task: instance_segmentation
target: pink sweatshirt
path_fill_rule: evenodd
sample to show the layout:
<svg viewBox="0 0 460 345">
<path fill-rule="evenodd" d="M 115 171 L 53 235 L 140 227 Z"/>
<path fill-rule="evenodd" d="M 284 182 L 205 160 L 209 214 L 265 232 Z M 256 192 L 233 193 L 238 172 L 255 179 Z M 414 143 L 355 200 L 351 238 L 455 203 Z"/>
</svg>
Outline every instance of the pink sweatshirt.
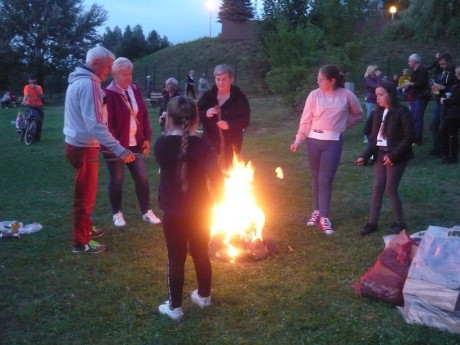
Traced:
<svg viewBox="0 0 460 345">
<path fill-rule="evenodd" d="M 311 130 L 342 133 L 347 128 L 353 127 L 359 123 L 363 115 L 363 111 L 360 103 L 356 96 L 350 90 L 343 88 L 338 88 L 330 92 L 325 92 L 318 88 L 314 90 L 308 95 L 301 118 L 298 131 L 296 135 L 296 142 L 299 143 L 305 140 L 309 135 Z"/>
</svg>

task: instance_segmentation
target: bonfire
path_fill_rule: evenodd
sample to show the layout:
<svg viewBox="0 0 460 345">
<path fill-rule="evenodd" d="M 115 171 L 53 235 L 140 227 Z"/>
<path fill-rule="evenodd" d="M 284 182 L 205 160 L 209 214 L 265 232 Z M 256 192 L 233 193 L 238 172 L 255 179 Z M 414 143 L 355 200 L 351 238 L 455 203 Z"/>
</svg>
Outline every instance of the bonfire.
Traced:
<svg viewBox="0 0 460 345">
<path fill-rule="evenodd" d="M 226 259 L 233 261 L 237 258 L 245 258 L 249 257 L 258 260 L 266 257 L 275 254 L 277 250 L 272 241 L 265 240 L 263 234 L 263 229 L 265 222 L 265 214 L 257 205 L 253 187 L 254 169 L 250 161 L 246 164 L 245 162 L 240 160 L 234 154 L 233 164 L 232 168 L 226 173 L 225 186 L 225 197 L 222 203 L 214 207 L 213 218 L 211 229 L 211 242 L 209 248 L 210 255 Z"/>
</svg>

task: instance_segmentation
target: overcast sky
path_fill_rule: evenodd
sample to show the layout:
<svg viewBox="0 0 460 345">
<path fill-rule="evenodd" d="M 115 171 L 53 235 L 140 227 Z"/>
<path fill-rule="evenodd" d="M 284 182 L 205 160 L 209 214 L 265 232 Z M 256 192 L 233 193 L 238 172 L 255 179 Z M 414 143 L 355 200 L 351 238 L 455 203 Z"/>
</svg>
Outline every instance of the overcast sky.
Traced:
<svg viewBox="0 0 460 345">
<path fill-rule="evenodd" d="M 112 31 L 117 25 L 123 32 L 128 24 L 133 28 L 136 24 L 140 24 L 146 37 L 154 29 L 161 37 L 166 36 L 171 43 L 176 44 L 195 40 L 204 37 L 216 37 L 221 31 L 221 24 L 217 22 L 217 15 L 221 2 L 220 0 L 84 0 L 83 4 L 88 9 L 94 3 L 101 5 L 104 9 L 108 11 L 108 21 L 98 30 L 102 35 L 105 31 L 105 27 L 109 27 Z M 253 5 L 257 2 L 259 9 L 262 4 L 262 0 L 252 0 Z M 209 11 L 209 2 L 213 3 L 213 10 Z"/>
</svg>

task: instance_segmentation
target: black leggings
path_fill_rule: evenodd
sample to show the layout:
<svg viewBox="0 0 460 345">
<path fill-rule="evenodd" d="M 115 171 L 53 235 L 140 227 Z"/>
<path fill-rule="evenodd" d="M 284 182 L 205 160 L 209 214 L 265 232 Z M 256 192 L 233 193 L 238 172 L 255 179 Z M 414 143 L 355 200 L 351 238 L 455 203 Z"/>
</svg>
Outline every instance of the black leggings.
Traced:
<svg viewBox="0 0 460 345">
<path fill-rule="evenodd" d="M 198 284 L 198 292 L 200 296 L 205 297 L 210 296 L 212 272 L 211 264 L 208 253 L 208 246 L 210 238 L 210 229 L 207 220 L 210 217 L 196 216 L 186 216 L 170 215 L 165 213 L 163 217 L 163 227 L 168 253 L 168 283 L 170 304 L 173 309 L 182 306 L 182 297 L 184 281 L 184 268 L 187 256 L 187 245 L 193 260 Z"/>
<path fill-rule="evenodd" d="M 445 157 L 456 160 L 458 157 L 459 135 L 460 119 L 444 119 L 444 121 L 441 130 L 441 138 L 443 146 L 443 153 Z"/>
</svg>

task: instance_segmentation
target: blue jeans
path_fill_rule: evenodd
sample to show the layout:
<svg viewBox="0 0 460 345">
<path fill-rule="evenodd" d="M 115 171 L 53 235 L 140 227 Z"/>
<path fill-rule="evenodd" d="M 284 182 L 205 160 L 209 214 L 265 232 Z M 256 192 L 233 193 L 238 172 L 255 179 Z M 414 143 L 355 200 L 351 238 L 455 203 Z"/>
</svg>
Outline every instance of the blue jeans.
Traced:
<svg viewBox="0 0 460 345">
<path fill-rule="evenodd" d="M 442 144 L 440 138 L 440 130 L 444 115 L 444 105 L 441 104 L 437 102 L 435 102 L 432 111 L 431 118 L 430 116 L 429 128 L 431 132 L 433 140 L 433 149 L 440 152 L 442 151 Z"/>
<path fill-rule="evenodd" d="M 329 212 L 332 195 L 332 188 L 333 182 L 340 160 L 342 152 L 343 141 L 341 136 L 340 141 L 326 140 L 321 140 L 309 138 L 306 139 L 307 155 L 309 161 L 312 178 L 313 202 L 314 210 L 319 210 L 321 217 L 329 217 Z"/>
<path fill-rule="evenodd" d="M 397 163 L 392 166 L 384 166 L 383 163 L 384 152 L 378 152 L 376 161 L 374 164 L 374 178 L 370 212 L 369 223 L 378 224 L 378 218 L 382 203 L 383 193 L 385 192 L 389 199 L 392 207 L 394 222 L 399 224 L 403 224 L 404 220 L 401 200 L 398 191 L 398 187 L 408 162 Z"/>
<path fill-rule="evenodd" d="M 130 147 L 131 151 L 136 154 L 136 159 L 132 162 L 126 163 L 121 159 L 114 158 L 114 156 L 109 154 L 104 156 L 109 173 L 110 178 L 108 186 L 108 192 L 112 210 L 112 215 L 122 210 L 122 194 L 125 171 L 125 164 L 128 168 L 135 183 L 135 190 L 138 200 L 140 208 L 142 214 L 144 214 L 150 209 L 149 192 L 150 194 L 147 169 L 145 161 L 138 149 Z"/>
<path fill-rule="evenodd" d="M 414 100 L 414 104 L 411 108 L 413 120 L 416 134 L 416 137 L 414 143 L 421 146 L 422 142 L 423 135 L 424 115 L 425 111 L 428 104 L 429 100 L 419 99 Z"/>
<path fill-rule="evenodd" d="M 366 101 L 365 106 L 366 104 L 367 115 L 367 119 L 369 119 L 371 113 L 375 110 L 376 106 L 376 103 L 367 103 Z M 364 139 L 367 139 L 367 135 L 364 135 Z"/>
</svg>

